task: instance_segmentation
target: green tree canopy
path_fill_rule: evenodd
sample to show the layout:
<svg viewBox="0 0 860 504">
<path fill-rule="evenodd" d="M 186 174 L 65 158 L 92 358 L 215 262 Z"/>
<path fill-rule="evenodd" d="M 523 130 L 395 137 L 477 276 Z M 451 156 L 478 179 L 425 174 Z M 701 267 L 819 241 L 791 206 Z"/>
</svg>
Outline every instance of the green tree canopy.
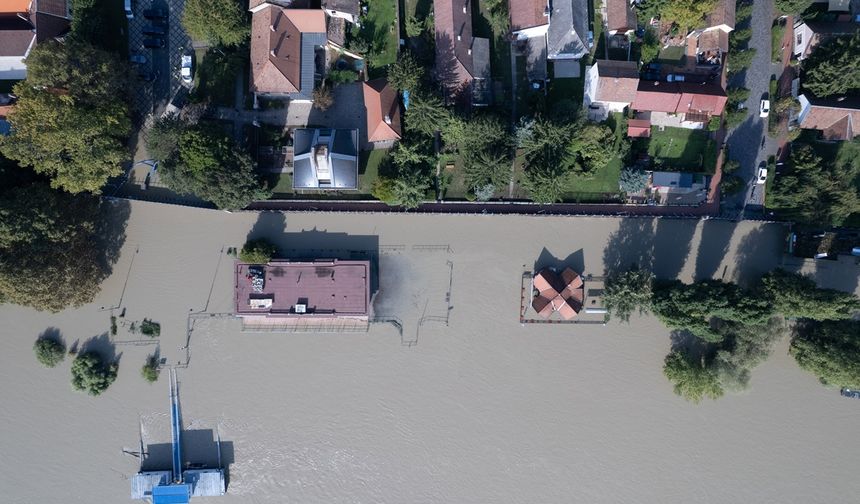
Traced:
<svg viewBox="0 0 860 504">
<path fill-rule="evenodd" d="M 826 321 L 822 322 L 804 321 L 795 325 L 793 337 L 789 351 L 795 358 L 801 368 L 816 375 L 823 384 L 839 387 L 860 388 L 860 321 Z"/>
<path fill-rule="evenodd" d="M 247 153 L 241 150 L 222 134 L 215 130 L 203 127 L 198 127 L 182 133 L 177 155 L 162 165 L 160 172 L 165 182 L 172 190 L 185 194 L 193 194 L 215 204 L 218 208 L 232 210 L 243 208 L 255 200 L 265 199 L 269 194 L 259 179 L 255 169 L 255 163 Z"/>
<path fill-rule="evenodd" d="M 191 38 L 200 41 L 206 41 L 213 45 L 238 46 L 248 39 L 250 31 L 250 23 L 248 15 L 243 8 L 247 4 L 242 4 L 236 0 L 186 0 L 182 22 L 183 26 Z"/>
<path fill-rule="evenodd" d="M 266 239 L 261 239 L 248 240 L 243 246 L 239 254 L 239 259 L 245 263 L 254 264 L 267 264 L 277 252 L 277 247 Z"/>
<path fill-rule="evenodd" d="M 164 161 L 172 157 L 178 149 L 180 137 L 183 131 L 188 128 L 188 124 L 173 115 L 157 119 L 152 126 L 146 133 L 146 146 L 149 156 L 153 159 L 160 161 Z"/>
<path fill-rule="evenodd" d="M 837 95 L 851 94 L 860 91 L 860 31 L 849 37 L 836 37 L 818 46 L 804 62 L 804 74 L 802 82 L 804 88 L 810 91 L 816 96 L 821 98 Z"/>
<path fill-rule="evenodd" d="M 695 359 L 683 353 L 675 351 L 669 354 L 665 359 L 663 371 L 668 380 L 673 384 L 674 392 L 678 395 L 691 402 L 698 403 L 704 398 L 719 399 L 724 393 L 723 389 L 719 382 L 717 374 L 714 370 L 705 365 L 702 359 Z"/>
<path fill-rule="evenodd" d="M 630 315 L 637 311 L 640 315 L 648 312 L 650 308 L 652 295 L 653 274 L 649 271 L 635 267 L 630 270 L 620 273 L 611 274 L 606 278 L 603 300 L 610 316 L 614 316 L 625 322 L 629 322 Z"/>
<path fill-rule="evenodd" d="M 716 330 L 723 335 L 724 342 L 716 352 L 713 360 L 709 365 L 717 374 L 719 382 L 722 388 L 729 391 L 741 391 L 748 388 L 752 370 L 768 358 L 776 342 L 784 335 L 786 328 L 782 319 L 778 317 L 772 317 L 765 325 L 748 325 L 729 322 L 720 323 Z"/>
<path fill-rule="evenodd" d="M 692 29 L 703 27 L 704 23 L 705 17 L 713 12 L 717 4 L 717 0 L 668 0 L 662 9 L 660 15 L 661 19 L 673 22 L 680 28 L 683 35 Z"/>
<path fill-rule="evenodd" d="M 57 43 L 52 41 L 38 44 L 27 58 L 28 75 L 26 80 L 15 85 L 14 90 L 18 97 L 17 105 L 8 118 L 14 134 L 0 138 L 0 151 L 7 157 L 50 177 L 52 186 L 74 193 L 86 191 L 97 193 L 109 178 L 122 173 L 122 165 L 129 157 L 123 144 L 131 129 L 126 94 L 127 66 L 114 55 L 82 42 Z"/>
<path fill-rule="evenodd" d="M 573 130 L 573 134 L 567 146 L 565 159 L 568 166 L 576 173 L 590 174 L 603 167 L 611 161 L 616 154 L 614 147 L 614 135 L 611 129 L 605 125 L 581 121 Z"/>
<path fill-rule="evenodd" d="M 840 225 L 852 214 L 860 211 L 860 196 L 857 189 L 857 179 L 860 174 L 860 167 L 851 160 L 832 162 L 826 162 L 808 145 L 795 143 L 791 157 L 791 170 L 777 178 L 769 197 L 781 213 L 800 222 L 822 225 Z"/>
<path fill-rule="evenodd" d="M 56 367 L 59 363 L 63 361 L 65 354 L 65 348 L 63 344 L 53 339 L 45 338 L 39 338 L 34 345 L 34 352 L 38 361 L 43 365 L 50 368 Z"/>
<path fill-rule="evenodd" d="M 811 6 L 814 0 L 775 0 L 774 5 L 778 12 L 784 14 L 801 14 Z"/>
<path fill-rule="evenodd" d="M 0 191 L 0 297 L 7 302 L 28 306 L 39 310 L 58 311 L 70 306 L 79 306 L 92 301 L 99 290 L 99 284 L 110 272 L 111 255 L 106 247 L 108 242 L 118 250 L 124 239 L 124 235 L 107 236 L 107 226 L 98 198 L 86 195 L 73 196 L 67 193 L 51 189 L 43 184 L 36 183 Z"/>
<path fill-rule="evenodd" d="M 570 175 L 569 166 L 565 163 L 566 149 L 573 131 L 573 125 L 538 119 L 528 126 L 528 134 L 518 135 L 518 141 L 525 157 L 526 165 L 525 176 L 522 182 L 533 201 L 540 203 L 553 203 L 561 200 L 563 192 Z"/>
<path fill-rule="evenodd" d="M 781 269 L 777 269 L 764 276 L 761 281 L 763 294 L 772 301 L 775 311 L 787 317 L 794 318 L 806 318 L 816 320 L 830 320 L 850 318 L 854 312 L 860 310 L 860 300 L 854 294 L 832 289 L 819 289 L 812 278 L 796 273 L 791 273 Z"/>
<path fill-rule="evenodd" d="M 72 379 L 71 383 L 74 390 L 87 392 L 89 395 L 97 396 L 104 392 L 115 380 L 117 375 L 118 367 L 117 363 L 105 364 L 102 359 L 98 354 L 91 352 L 78 355 L 73 362 L 71 369 Z"/>
<path fill-rule="evenodd" d="M 719 280 L 705 280 L 686 285 L 680 281 L 664 282 L 655 287 L 652 305 L 652 309 L 665 325 L 674 329 L 686 330 L 705 341 L 712 342 L 722 341 L 724 336 L 714 329 L 714 320 L 731 321 L 749 325 L 764 324 L 770 317 L 773 310 L 768 300 L 757 297 L 732 283 L 726 283 Z"/>
<path fill-rule="evenodd" d="M 432 136 L 435 132 L 444 128 L 448 121 L 450 116 L 449 112 L 444 107 L 440 98 L 426 93 L 413 93 L 410 98 L 410 104 L 405 114 L 406 127 L 407 131 L 413 131 L 421 133 L 428 136 Z"/>
<path fill-rule="evenodd" d="M 496 154 L 489 151 L 482 151 L 473 159 L 469 159 L 468 163 L 465 167 L 465 180 L 468 187 L 472 189 L 488 186 L 501 187 L 507 185 L 510 179 L 512 167 L 511 161 L 507 156 L 500 153 Z"/>
<path fill-rule="evenodd" d="M 388 82 L 396 89 L 400 91 L 407 90 L 414 92 L 418 90 L 418 86 L 424 77 L 424 68 L 418 64 L 410 51 L 406 50 L 402 50 L 398 56 L 398 59 L 388 67 Z"/>
</svg>

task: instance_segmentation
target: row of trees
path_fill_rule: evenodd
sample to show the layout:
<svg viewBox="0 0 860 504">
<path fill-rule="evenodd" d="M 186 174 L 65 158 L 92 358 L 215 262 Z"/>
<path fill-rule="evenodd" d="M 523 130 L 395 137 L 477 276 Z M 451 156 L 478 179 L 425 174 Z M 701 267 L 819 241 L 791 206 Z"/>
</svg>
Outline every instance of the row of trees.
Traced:
<svg viewBox="0 0 860 504">
<path fill-rule="evenodd" d="M 247 152 L 237 145 L 216 127 L 204 124 L 189 124 L 173 116 L 159 119 L 147 133 L 147 148 L 151 156 L 160 162 L 160 174 L 162 179 L 171 190 L 181 194 L 191 194 L 215 204 L 218 208 L 229 210 L 241 209 L 253 201 L 266 198 L 271 194 L 257 173 L 255 162 Z"/>
<path fill-rule="evenodd" d="M 642 0 L 638 5 L 640 19 L 657 18 L 670 22 L 682 36 L 687 34 L 689 30 L 701 27 L 706 16 L 713 12 L 717 4 L 717 0 Z"/>
<path fill-rule="evenodd" d="M 860 366 L 847 363 L 860 360 L 860 343 L 856 339 L 858 323 L 847 321 L 860 307 L 860 300 L 852 294 L 830 289 L 818 289 L 813 279 L 779 269 L 766 274 L 752 290 L 718 280 L 704 280 L 689 285 L 679 281 L 656 282 L 650 272 L 635 268 L 611 275 L 606 280 L 605 302 L 611 316 L 627 322 L 632 314 L 652 312 L 668 327 L 677 331 L 675 344 L 664 362 L 664 372 L 674 386 L 676 393 L 696 403 L 705 397 L 716 399 L 726 391 L 742 390 L 747 387 L 752 369 L 766 359 L 773 345 L 787 331 L 783 319 L 797 319 L 791 351 L 802 367 L 815 373 L 825 382 L 840 386 L 852 386 L 860 381 Z M 854 328 L 853 339 L 847 336 Z"/>
</svg>

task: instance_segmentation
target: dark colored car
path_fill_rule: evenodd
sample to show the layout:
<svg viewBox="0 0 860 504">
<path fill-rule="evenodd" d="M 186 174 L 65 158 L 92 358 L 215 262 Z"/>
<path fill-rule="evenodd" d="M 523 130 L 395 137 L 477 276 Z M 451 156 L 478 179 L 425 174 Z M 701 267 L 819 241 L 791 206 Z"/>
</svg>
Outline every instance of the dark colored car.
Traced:
<svg viewBox="0 0 860 504">
<path fill-rule="evenodd" d="M 158 38 L 147 38 L 143 40 L 143 46 L 147 48 L 160 48 L 164 47 L 165 43 L 164 39 Z"/>
<path fill-rule="evenodd" d="M 153 24 L 144 27 L 142 31 L 144 35 L 165 35 L 167 32 L 167 27 L 162 25 L 157 24 Z"/>
<path fill-rule="evenodd" d="M 152 8 L 143 10 L 143 16 L 148 19 L 163 19 L 168 17 L 168 13 L 167 9 L 157 8 Z"/>
<path fill-rule="evenodd" d="M 138 73 L 138 79 L 145 82 L 151 82 L 157 79 L 158 78 L 158 74 L 159 73 L 150 71 L 151 72 L 144 72 Z"/>
<path fill-rule="evenodd" d="M 658 72 L 646 72 L 641 75 L 641 80 L 646 80 L 659 81 L 661 76 Z"/>
</svg>

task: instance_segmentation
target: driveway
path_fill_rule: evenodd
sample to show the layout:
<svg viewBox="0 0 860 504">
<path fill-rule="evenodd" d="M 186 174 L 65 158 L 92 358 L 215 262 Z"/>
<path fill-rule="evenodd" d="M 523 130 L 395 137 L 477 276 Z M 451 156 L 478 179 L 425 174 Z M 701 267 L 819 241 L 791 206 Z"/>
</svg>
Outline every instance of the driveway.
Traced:
<svg viewBox="0 0 860 504">
<path fill-rule="evenodd" d="M 730 132 L 728 139 L 729 157 L 740 162 L 740 167 L 735 175 L 742 177 L 747 183 L 745 190 L 725 200 L 722 210 L 724 214 L 755 217 L 762 215 L 764 199 L 764 186 L 755 184 L 755 174 L 760 163 L 767 160 L 768 156 L 777 154 L 778 141 L 767 136 L 767 118 L 760 118 L 758 112 L 761 97 L 769 91 L 769 83 L 772 76 L 780 76 L 783 66 L 771 63 L 771 27 L 773 19 L 773 0 L 754 0 L 751 22 L 752 34 L 749 46 L 757 51 L 750 67 L 729 81 L 729 86 L 742 86 L 750 89 L 750 96 L 747 102 L 750 113 L 746 121 Z"/>
</svg>

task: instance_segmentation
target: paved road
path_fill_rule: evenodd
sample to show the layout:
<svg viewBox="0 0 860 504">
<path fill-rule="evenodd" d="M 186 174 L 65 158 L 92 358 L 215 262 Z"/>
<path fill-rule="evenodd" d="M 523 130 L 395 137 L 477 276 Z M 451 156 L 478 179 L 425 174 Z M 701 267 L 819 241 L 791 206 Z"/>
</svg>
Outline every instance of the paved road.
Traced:
<svg viewBox="0 0 860 504">
<path fill-rule="evenodd" d="M 768 155 L 775 155 L 779 143 L 767 135 L 767 119 L 759 117 L 758 111 L 761 98 L 769 91 L 769 83 L 773 75 L 778 76 L 782 70 L 781 65 L 771 63 L 771 28 L 773 17 L 772 0 L 756 0 L 753 4 L 753 10 L 751 23 L 752 35 L 749 45 L 758 51 L 750 67 L 728 83 L 734 86 L 740 85 L 751 90 L 747 105 L 751 111 L 747 120 L 730 133 L 728 140 L 729 157 L 740 161 L 741 166 L 736 174 L 748 182 L 746 190 L 726 200 L 723 209 L 724 213 L 741 212 L 745 215 L 755 216 L 762 211 L 764 185 L 755 185 L 755 176 L 759 163 L 767 160 Z"/>
</svg>

